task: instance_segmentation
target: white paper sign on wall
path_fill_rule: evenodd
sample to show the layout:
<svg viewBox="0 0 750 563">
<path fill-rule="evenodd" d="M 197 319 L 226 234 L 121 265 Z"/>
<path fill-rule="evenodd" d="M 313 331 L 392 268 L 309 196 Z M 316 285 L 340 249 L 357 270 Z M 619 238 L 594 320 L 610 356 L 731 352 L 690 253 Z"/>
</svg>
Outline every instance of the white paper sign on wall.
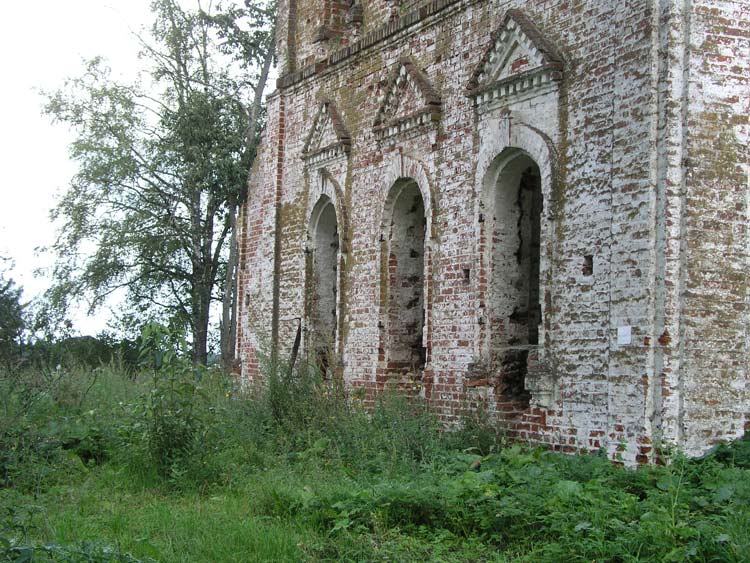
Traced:
<svg viewBox="0 0 750 563">
<path fill-rule="evenodd" d="M 632 342 L 632 326 L 622 326 L 618 328 L 618 345 L 621 346 L 630 345 Z"/>
</svg>

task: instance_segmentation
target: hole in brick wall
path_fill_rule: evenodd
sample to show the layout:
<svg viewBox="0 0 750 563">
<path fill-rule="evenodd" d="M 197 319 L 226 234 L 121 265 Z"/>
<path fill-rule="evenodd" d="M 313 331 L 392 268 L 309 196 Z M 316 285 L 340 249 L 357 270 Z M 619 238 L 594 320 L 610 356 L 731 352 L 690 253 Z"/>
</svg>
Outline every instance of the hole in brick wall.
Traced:
<svg viewBox="0 0 750 563">
<path fill-rule="evenodd" d="M 594 270 L 593 255 L 584 255 L 584 262 L 582 270 L 582 274 L 585 276 L 593 276 Z"/>
<path fill-rule="evenodd" d="M 310 306 L 310 352 L 314 355 L 313 360 L 324 375 L 328 372 L 334 354 L 337 325 L 337 287 L 339 236 L 335 208 L 330 199 L 324 196 L 317 204 L 312 216 L 311 234 L 312 238 L 311 253 L 312 286 Z"/>
<path fill-rule="evenodd" d="M 418 185 L 413 180 L 405 184 L 397 184 L 392 190 L 393 201 L 389 225 L 387 259 L 387 327 L 385 337 L 386 341 L 387 367 L 393 373 L 414 373 L 424 369 L 426 356 L 423 338 L 425 309 L 424 300 L 424 271 L 425 233 L 426 223 L 424 205 Z"/>
<path fill-rule="evenodd" d="M 509 350 L 504 353 L 500 359 L 500 370 L 503 376 L 497 389 L 501 395 L 518 401 L 525 408 L 529 406 L 531 395 L 525 390 L 525 381 L 528 371 L 528 350 Z"/>
<path fill-rule="evenodd" d="M 463 271 L 463 280 L 465 283 L 469 283 L 471 279 L 471 272 L 470 268 L 464 268 Z"/>
</svg>

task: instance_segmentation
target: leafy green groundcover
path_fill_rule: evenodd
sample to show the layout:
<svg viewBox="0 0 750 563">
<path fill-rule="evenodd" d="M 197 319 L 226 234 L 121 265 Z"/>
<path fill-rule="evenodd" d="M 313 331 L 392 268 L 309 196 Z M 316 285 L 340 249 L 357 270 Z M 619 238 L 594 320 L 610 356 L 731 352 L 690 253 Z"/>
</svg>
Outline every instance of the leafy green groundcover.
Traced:
<svg viewBox="0 0 750 563">
<path fill-rule="evenodd" d="M 0 561 L 125 563 L 320 562 L 473 563 L 750 562 L 750 439 L 719 447 L 704 459 L 690 460 L 674 453 L 667 465 L 625 470 L 601 456 L 566 456 L 509 444 L 485 418 L 467 419 L 461 431 L 445 433 L 424 405 L 385 395 L 370 414 L 315 379 L 284 373 L 259 395 L 240 396 L 224 378 L 167 355 L 134 380 L 110 370 L 64 374 L 43 380 L 33 373 L 0 382 Z"/>
<path fill-rule="evenodd" d="M 617 562 L 750 561 L 750 476 L 744 461 L 749 442 L 739 442 L 702 460 L 675 459 L 670 466 L 626 470 L 596 456 L 569 457 L 515 446 L 484 457 L 451 451 L 410 475 L 348 474 L 343 467 L 327 465 L 326 453 L 317 449 L 312 457 L 302 452 L 305 462 L 290 465 L 284 460 L 207 494 L 134 489 L 112 467 L 93 470 L 78 491 L 63 487 L 47 493 L 46 506 L 38 512 L 58 522 L 51 527 L 60 541 L 70 540 L 70 544 L 35 547 L 17 548 L 7 561 L 124 562 L 155 561 L 227 561 L 570 562 Z M 94 536 L 123 547 L 116 549 L 73 540 Z M 56 503 L 54 499 L 69 498 L 67 507 Z M 98 501 L 107 490 L 111 496 L 108 501 Z"/>
<path fill-rule="evenodd" d="M 83 543 L 77 546 L 62 546 L 51 544 L 35 547 L 15 547 L 10 545 L 9 541 L 0 539 L 0 552 L 6 560 L 15 563 L 152 563 L 153 559 L 137 559 L 128 554 L 123 554 L 108 546 L 104 546 L 91 543 Z"/>
<path fill-rule="evenodd" d="M 448 463 L 440 473 L 426 473 L 409 482 L 386 482 L 324 501 L 309 510 L 326 520 L 331 531 L 346 530 L 356 535 L 376 532 L 378 528 L 396 530 L 418 537 L 442 536 L 474 539 L 504 554 L 500 561 L 653 561 L 672 562 L 695 561 L 750 561 L 750 475 L 746 468 L 733 463 L 748 450 L 748 441 L 722 451 L 730 454 L 722 463 L 716 455 L 695 462 L 678 457 L 670 467 L 625 470 L 597 457 L 565 457 L 539 450 L 525 451 L 516 446 L 484 459 L 478 471 L 465 471 L 470 459 L 455 457 L 453 471 Z"/>
</svg>

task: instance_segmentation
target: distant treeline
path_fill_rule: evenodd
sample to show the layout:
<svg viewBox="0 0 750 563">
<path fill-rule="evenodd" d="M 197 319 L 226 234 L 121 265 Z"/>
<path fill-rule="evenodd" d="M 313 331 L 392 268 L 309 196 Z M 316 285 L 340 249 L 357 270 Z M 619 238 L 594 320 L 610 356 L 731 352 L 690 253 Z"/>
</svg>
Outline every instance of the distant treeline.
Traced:
<svg viewBox="0 0 750 563">
<path fill-rule="evenodd" d="M 22 343 L 19 347 L 19 355 L 16 364 L 20 366 L 69 366 L 73 365 L 95 367 L 103 364 L 118 363 L 123 368 L 129 371 L 137 369 L 139 341 L 135 340 L 116 340 L 107 336 L 94 337 L 90 336 L 77 336 L 64 338 L 56 341 L 44 340 L 38 340 L 31 343 Z"/>
</svg>

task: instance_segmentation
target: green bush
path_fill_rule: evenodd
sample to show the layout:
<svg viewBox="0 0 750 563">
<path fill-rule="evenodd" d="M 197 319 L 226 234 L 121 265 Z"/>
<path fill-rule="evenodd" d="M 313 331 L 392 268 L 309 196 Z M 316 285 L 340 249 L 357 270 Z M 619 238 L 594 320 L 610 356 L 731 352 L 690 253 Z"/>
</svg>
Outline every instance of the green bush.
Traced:
<svg viewBox="0 0 750 563">
<path fill-rule="evenodd" d="M 325 528 L 335 535 L 370 535 L 387 528 L 416 538 L 427 532 L 432 537 L 443 534 L 492 545 L 507 553 L 526 553 L 515 561 L 747 561 L 750 483 L 744 470 L 725 465 L 716 456 L 697 462 L 679 458 L 670 467 L 650 467 L 635 471 L 618 468 L 603 458 L 592 456 L 565 457 L 542 450 L 526 451 L 516 446 L 484 458 L 478 468 L 472 455 L 457 454 L 438 469 L 400 480 L 391 479 L 376 486 L 361 487 L 306 504 Z M 632 492 L 635 480 L 645 488 Z"/>
<path fill-rule="evenodd" d="M 188 350 L 183 333 L 155 324 L 145 326 L 142 334 L 140 354 L 140 363 L 143 370 L 149 373 L 151 387 L 139 413 L 145 428 L 145 441 L 148 453 L 159 474 L 170 479 L 177 485 L 192 481 L 209 481 L 212 477 L 208 469 L 211 456 L 216 453 L 218 423 L 216 409 L 204 385 L 209 378 L 209 372 L 205 367 L 193 365 L 189 358 Z M 141 421 L 135 421 L 137 430 Z"/>
<path fill-rule="evenodd" d="M 15 487 L 29 491 L 39 491 L 73 475 L 83 475 L 87 466 L 103 463 L 114 449 L 115 430 L 110 410 L 105 403 L 95 401 L 89 392 L 104 379 L 119 377 L 104 368 L 82 373 L 63 370 L 37 371 L 24 370 L 5 375 L 0 381 L 0 393 L 3 407 L 0 416 L 0 487 Z M 95 402 L 99 403 L 97 410 L 89 407 Z"/>
<path fill-rule="evenodd" d="M 155 563 L 154 559 L 137 559 L 128 553 L 124 553 L 110 546 L 94 543 L 83 543 L 66 546 L 53 544 L 16 546 L 11 544 L 9 540 L 0 536 L 0 560 L 8 561 L 14 563 Z"/>
<path fill-rule="evenodd" d="M 409 471 L 431 462 L 447 443 L 437 418 L 420 399 L 405 398 L 397 389 L 388 387 L 378 396 L 370 413 L 363 408 L 360 401 L 350 400 L 340 381 L 326 381 L 316 368 L 304 364 L 294 371 L 285 366 L 266 366 L 267 385 L 254 393 L 245 412 L 253 418 L 253 422 L 241 426 L 256 429 L 259 449 L 267 449 L 270 444 L 274 454 L 284 456 L 288 459 L 327 464 L 341 464 L 356 472 L 393 473 Z"/>
<path fill-rule="evenodd" d="M 498 452 L 506 446 L 508 441 L 505 431 L 502 427 L 493 422 L 492 417 L 485 409 L 481 407 L 477 409 L 465 409 L 457 426 L 447 436 L 447 441 L 446 445 L 449 449 L 453 449 L 476 453 L 483 456 Z"/>
</svg>

